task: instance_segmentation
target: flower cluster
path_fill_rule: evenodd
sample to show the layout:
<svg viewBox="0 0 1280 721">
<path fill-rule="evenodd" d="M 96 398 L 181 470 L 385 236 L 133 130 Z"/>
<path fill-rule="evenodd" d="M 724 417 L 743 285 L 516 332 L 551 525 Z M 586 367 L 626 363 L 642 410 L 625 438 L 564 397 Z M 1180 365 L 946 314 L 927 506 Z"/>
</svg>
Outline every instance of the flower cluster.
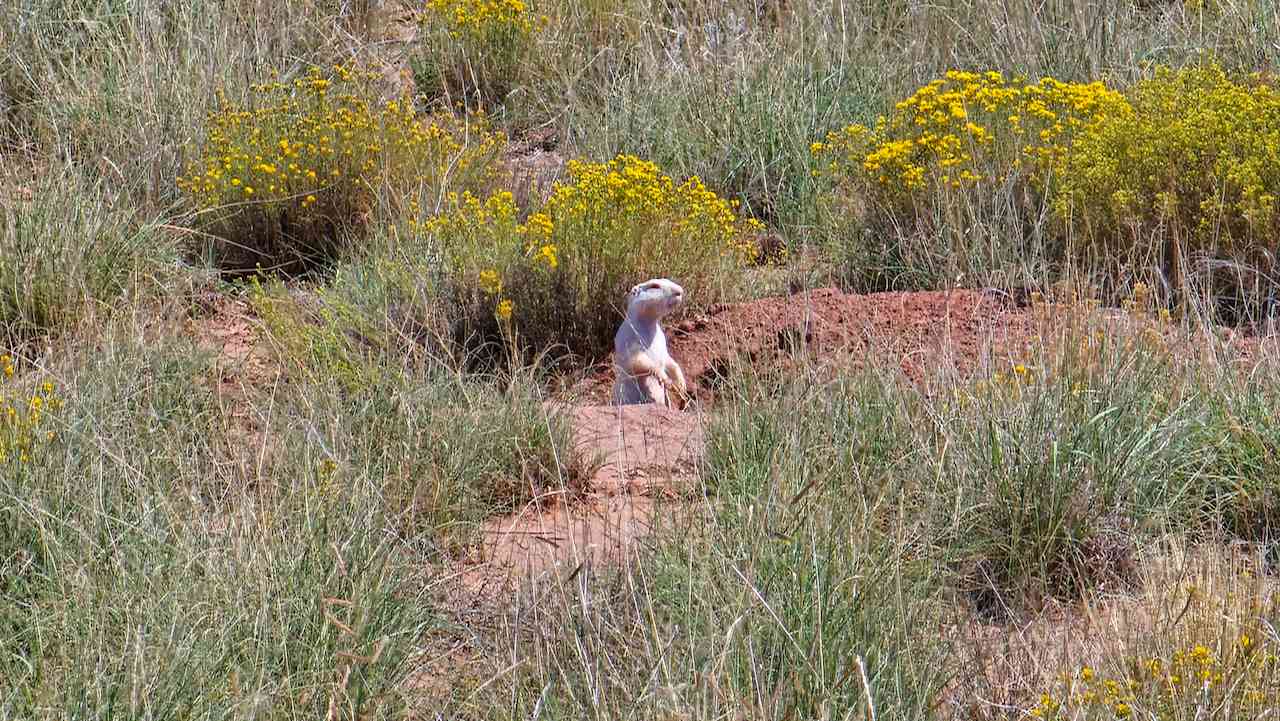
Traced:
<svg viewBox="0 0 1280 721">
<path fill-rule="evenodd" d="M 439 192 L 447 183 L 467 185 L 488 182 L 493 160 L 505 144 L 501 133 L 491 132 L 482 114 L 460 119 L 448 113 L 422 117 L 407 98 L 374 105 L 364 99 L 361 87 L 371 77 L 337 66 L 329 76 L 316 69 L 290 83 L 273 81 L 253 87 L 253 102 L 243 108 L 221 97 L 219 107 L 209 115 L 207 142 L 178 184 L 201 212 L 240 208 L 241 213 L 223 216 L 214 233 L 238 244 L 258 247 L 266 226 L 295 237 L 317 234 L 331 240 L 339 228 L 359 221 L 371 207 L 374 184 L 390 183 L 403 193 L 420 188 Z"/>
<path fill-rule="evenodd" d="M 43 446 L 55 438 L 55 431 L 47 427 L 47 413 L 62 408 L 63 400 L 56 395 L 53 383 L 46 382 L 34 393 L 23 398 L 10 399 L 0 394 L 0 469 L 11 464 L 28 464 Z M 0 362 L 5 376 L 13 375 L 13 361 L 8 355 L 0 357 Z"/>
<path fill-rule="evenodd" d="M 1244 631 L 1224 649 L 1216 650 L 1202 644 L 1176 650 L 1170 655 L 1128 659 L 1124 673 L 1106 674 L 1086 665 L 1073 672 L 1060 675 L 1055 693 L 1044 693 L 1028 712 L 1031 717 L 1047 720 L 1085 716 L 1121 719 L 1135 718 L 1170 719 L 1183 718 L 1183 712 L 1203 707 L 1239 709 L 1243 717 L 1250 718 L 1280 705 L 1280 687 L 1276 683 L 1280 663 L 1273 649 L 1265 649 L 1254 636 Z"/>
<path fill-rule="evenodd" d="M 1067 254 L 1116 272 L 1136 260 L 1147 263 L 1153 258 L 1175 271 L 1174 285 L 1180 292 L 1181 252 L 1245 262 L 1268 271 L 1275 265 L 1269 244 L 1280 227 L 1280 91 L 1266 74 L 1232 77 L 1215 64 L 1176 69 L 1162 68 L 1123 94 L 1100 83 L 1066 83 L 1048 77 L 1033 83 L 992 72 L 976 73 L 953 71 L 919 89 L 870 126 L 855 124 L 830 133 L 810 147 L 820 169 L 837 187 L 838 219 L 862 206 L 894 221 L 961 224 L 948 197 L 957 189 L 980 188 L 984 198 L 1019 205 L 1026 216 L 1035 217 L 1047 203 L 1056 222 L 1049 228 Z M 1214 288 L 1222 297 L 1238 291 L 1234 288 Z"/>
<path fill-rule="evenodd" d="M 469 192 L 447 194 L 444 210 L 423 220 L 411 217 L 408 224 L 411 230 L 436 241 L 449 273 L 456 278 L 465 278 L 481 290 L 500 320 L 509 320 L 514 309 L 513 301 L 504 295 L 504 277 L 519 260 L 513 252 L 517 238 L 527 234 L 527 227 L 518 223 L 518 213 L 513 194 L 508 191 L 500 191 L 483 200 Z M 527 246 L 525 256 L 548 259 L 547 265 L 554 269 L 556 262 L 554 245 L 544 244 L 537 249 Z"/>
<path fill-rule="evenodd" d="M 527 35 L 535 30 L 534 20 L 525 2 L 521 0 L 427 0 L 425 7 L 427 20 L 444 23 L 453 38 L 470 37 L 481 37 L 496 33 L 511 33 Z"/>
<path fill-rule="evenodd" d="M 829 134 L 824 142 L 815 142 L 810 149 L 836 177 L 863 176 L 891 194 L 910 193 L 932 187 L 969 187 L 985 182 L 1000 184 L 1025 166 L 1030 177 L 1042 179 L 1064 158 L 1072 136 L 1084 128 L 1127 111 L 1123 96 L 1097 82 L 1088 84 L 1064 83 L 1048 77 L 1034 84 L 1018 78 L 1008 80 L 999 72 L 978 73 L 951 71 L 895 105 L 892 114 L 878 118 L 873 128 L 855 124 Z"/>
<path fill-rule="evenodd" d="M 740 217 L 731 202 L 721 198 L 695 177 L 679 182 L 661 172 L 654 163 L 625 154 L 606 162 L 569 161 L 567 181 L 554 184 L 549 198 L 520 222 L 512 194 L 503 191 L 483 199 L 468 193 L 447 196 L 444 211 L 409 224 L 439 252 L 452 276 L 489 299 L 486 312 L 524 327 L 522 335 L 536 346 L 540 339 L 530 335 L 532 325 L 561 335 L 545 339 L 580 351 L 611 335 L 615 317 L 600 310 L 616 306 L 623 291 L 639 280 L 658 275 L 678 278 L 698 301 L 712 302 L 713 277 L 755 260 L 754 236 L 762 227 L 757 221 Z"/>
<path fill-rule="evenodd" d="M 417 59 L 421 78 L 442 83 L 445 97 L 477 100 L 482 104 L 499 104 L 517 83 L 525 65 L 525 57 L 537 32 L 549 22 L 545 16 L 536 18 L 523 0 L 427 0 L 422 17 L 423 54 Z"/>
<path fill-rule="evenodd" d="M 598 233 L 617 242 L 624 239 L 633 244 L 633 252 L 644 254 L 650 250 L 661 255 L 674 255 L 683 248 L 697 255 L 707 252 L 732 259 L 737 265 L 753 260 L 757 251 L 752 236 L 763 228 L 757 220 L 737 217 L 734 204 L 719 197 L 695 175 L 678 185 L 651 162 L 629 155 L 620 155 L 607 163 L 570 161 L 567 168 L 571 183 L 557 184 L 541 213 L 530 220 L 542 234 L 563 237 L 567 245 L 586 242 L 589 233 Z"/>
</svg>

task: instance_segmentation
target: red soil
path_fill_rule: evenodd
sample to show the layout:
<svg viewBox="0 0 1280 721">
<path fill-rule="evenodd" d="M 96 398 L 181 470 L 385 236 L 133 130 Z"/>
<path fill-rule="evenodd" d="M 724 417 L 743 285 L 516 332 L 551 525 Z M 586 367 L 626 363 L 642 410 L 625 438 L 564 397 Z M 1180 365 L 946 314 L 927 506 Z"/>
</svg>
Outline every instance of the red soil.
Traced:
<svg viewBox="0 0 1280 721">
<path fill-rule="evenodd" d="M 1010 298 L 991 292 L 970 291 L 897 293 L 854 295 L 827 288 L 780 298 L 769 298 L 716 309 L 709 315 L 680 323 L 671 331 L 673 352 L 684 365 L 685 371 L 703 385 L 713 382 L 715 373 L 736 357 L 750 360 L 753 365 L 789 365 L 801 352 L 813 360 L 833 360 L 856 368 L 871 364 L 896 366 L 910 379 L 920 381 L 925 368 L 949 363 L 962 371 L 971 370 L 984 355 L 1030 337 L 1032 325 L 1029 314 L 1015 306 Z"/>
</svg>

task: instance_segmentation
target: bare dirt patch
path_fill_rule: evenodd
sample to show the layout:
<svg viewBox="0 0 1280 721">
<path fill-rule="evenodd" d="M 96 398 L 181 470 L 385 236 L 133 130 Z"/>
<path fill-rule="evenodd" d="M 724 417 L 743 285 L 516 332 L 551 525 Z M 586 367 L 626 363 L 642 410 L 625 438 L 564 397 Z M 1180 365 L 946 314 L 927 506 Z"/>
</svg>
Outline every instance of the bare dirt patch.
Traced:
<svg viewBox="0 0 1280 721">
<path fill-rule="evenodd" d="M 811 359 L 862 368 L 872 363 L 898 365 L 906 376 L 918 382 L 926 368 L 951 363 L 960 371 L 970 371 L 984 356 L 1025 340 L 1034 332 L 1030 315 L 1001 293 L 966 290 L 856 295 L 827 288 L 780 298 L 769 298 L 720 309 L 706 318 L 683 323 L 675 329 L 673 343 L 684 359 L 687 373 L 706 386 L 717 370 L 735 355 L 744 355 L 755 364 L 789 365 L 804 351 Z"/>
<path fill-rule="evenodd" d="M 249 399 L 256 393 L 280 383 L 282 370 L 268 349 L 261 343 L 253 314 L 246 302 L 217 293 L 211 292 L 199 299 L 200 314 L 188 321 L 187 331 L 201 349 L 214 355 L 214 388 L 229 424 L 230 438 L 247 440 L 241 447 L 264 449 L 266 440 L 261 422 L 254 414 Z"/>
<path fill-rule="evenodd" d="M 567 574 L 584 562 L 619 562 L 668 515 L 687 511 L 687 494 L 696 487 L 696 475 L 703 453 L 703 415 L 646 404 L 627 406 L 584 405 L 573 410 L 574 441 L 578 451 L 594 457 L 599 463 L 584 497 L 577 502 L 538 507 L 532 505 L 511 516 L 490 519 L 482 528 L 483 539 L 476 557 L 468 560 L 459 575 L 464 592 L 486 595 L 507 589 L 515 579 L 540 576 L 557 570 Z"/>
<path fill-rule="evenodd" d="M 683 490 L 680 484 L 692 478 L 702 457 L 704 438 L 702 419 L 699 415 L 649 404 L 629 406 L 585 406 L 575 409 L 573 421 L 577 451 L 598 455 L 602 464 L 592 479 L 592 490 L 605 495 L 649 495 L 660 493 L 672 496 Z"/>
</svg>

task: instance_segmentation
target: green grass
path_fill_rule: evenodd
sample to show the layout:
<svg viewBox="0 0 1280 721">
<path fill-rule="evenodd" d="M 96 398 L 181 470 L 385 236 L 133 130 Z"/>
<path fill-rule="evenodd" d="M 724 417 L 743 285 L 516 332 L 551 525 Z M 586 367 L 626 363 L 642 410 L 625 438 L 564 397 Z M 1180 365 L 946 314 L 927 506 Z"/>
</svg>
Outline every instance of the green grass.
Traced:
<svg viewBox="0 0 1280 721">
<path fill-rule="evenodd" d="M 173 277 L 179 255 L 178 245 L 161 224 L 130 208 L 106 182 L 83 179 L 73 167 L 63 166 L 60 171 L 5 177 L 22 196 L 0 207 L 0 315 L 0 347 L 13 347 L 48 333 L 67 329 L 87 315 L 115 305 L 123 298 L 146 294 L 167 277 Z"/>
<path fill-rule="evenodd" d="M 467 541 L 474 524 L 497 512 L 514 512 L 533 502 L 574 499 L 581 493 L 593 460 L 574 449 L 564 408 L 548 402 L 538 379 L 546 374 L 536 367 L 517 366 L 499 374 L 467 373 L 468 358 L 446 355 L 449 348 L 430 314 L 434 298 L 396 264 L 380 262 L 342 267 L 332 284 L 307 297 L 301 289 L 288 290 L 279 282 L 249 285 L 249 299 L 263 322 L 263 341 L 274 349 L 288 380 L 280 400 L 287 411 L 270 417 L 267 435 L 303 441 L 298 447 L 285 449 L 274 459 L 288 468 L 302 459 L 304 468 L 318 469 L 325 487 L 339 500 L 348 486 L 362 478 L 378 484 L 390 524 L 409 537 L 436 537 L 444 541 Z"/>
<path fill-rule="evenodd" d="M 433 600 L 435 582 L 423 569 L 475 543 L 474 522 L 532 499 L 574 493 L 575 456 L 567 444 L 565 424 L 525 391 L 530 385 L 500 386 L 439 371 L 347 394 L 336 384 L 300 382 L 254 398 L 248 407 L 262 434 L 237 421 L 235 403 L 215 392 L 210 356 L 175 338 L 145 345 L 134 338 L 138 327 L 119 323 L 104 329 L 95 350 L 75 348 L 46 370 L 25 365 L 3 394 L 17 407 L 30 385 L 50 381 L 63 406 L 47 408 L 28 454 L 0 462 L 1 565 L 4 569 L 0 674 L 7 681 L 2 706 L 10 716 L 217 717 L 255 709 L 282 718 L 322 716 L 334 705 L 339 718 L 403 714 L 407 661 L 428 631 L 445 623 Z"/>
<path fill-rule="evenodd" d="M 306 476 L 294 478 L 294 492 L 272 499 L 226 461 L 229 443 L 214 396 L 199 383 L 207 363 L 177 342 L 145 347 L 125 337 L 109 337 L 98 353 L 77 353 L 74 362 L 50 375 L 66 405 L 54 414 L 56 437 L 28 462 L 7 465 L 2 488 L 4 594 L 0 673 L 6 680 L 2 706 L 7 717 L 209 717 L 256 708 L 280 716 L 321 715 L 330 701 L 369 711 L 395 712 L 410 643 L 434 614 L 418 600 L 404 568 L 392 562 L 401 543 L 382 532 L 378 504 L 330 504 Z M 349 488 L 356 498 L 377 498 L 377 487 Z"/>
<path fill-rule="evenodd" d="M 891 444 L 909 432 L 897 398 L 875 377 L 825 386 L 811 395 L 792 385 L 776 398 L 753 386 L 728 403 L 714 421 L 706 480 L 711 493 L 694 511 L 673 509 L 673 528 L 652 551 L 635 555 L 621 570 L 580 569 L 529 589 L 494 623 L 479 651 L 482 678 L 513 657 L 522 661 L 472 698 L 458 691 L 459 712 L 478 716 L 493 708 L 500 718 L 526 718 L 539 710 L 549 718 L 720 718 L 737 712 L 756 719 L 874 711 L 878 718 L 924 718 L 945 677 L 950 650 L 932 631 L 944 612 L 942 580 L 935 567 L 916 558 L 886 470 L 911 452 Z M 856 399 L 860 413 L 843 404 Z M 850 449 L 879 449 L 862 455 Z"/>
</svg>

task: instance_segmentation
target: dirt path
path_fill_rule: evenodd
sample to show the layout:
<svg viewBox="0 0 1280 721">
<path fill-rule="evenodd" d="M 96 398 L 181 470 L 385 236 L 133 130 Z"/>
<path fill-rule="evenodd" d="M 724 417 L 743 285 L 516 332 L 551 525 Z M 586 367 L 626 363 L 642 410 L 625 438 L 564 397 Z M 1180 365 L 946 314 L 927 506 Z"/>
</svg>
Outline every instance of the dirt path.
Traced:
<svg viewBox="0 0 1280 721">
<path fill-rule="evenodd" d="M 601 463 L 591 480 L 586 496 L 578 502 L 539 510 L 530 507 L 512 516 L 491 519 L 484 525 L 479 556 L 467 562 L 460 574 L 463 588 L 470 593 L 489 594 L 508 588 L 513 581 L 561 570 L 568 573 L 585 561 L 616 562 L 652 532 L 661 519 L 689 505 L 688 496 L 696 490 L 698 469 L 704 450 L 704 414 L 694 411 L 683 411 L 647 404 L 627 406 L 590 405 L 574 408 L 572 420 L 576 451 L 597 457 Z"/>
<path fill-rule="evenodd" d="M 257 459 L 240 459 L 244 462 L 261 462 L 271 440 L 265 433 L 263 421 L 254 412 L 248 400 L 253 394 L 282 382 L 282 370 L 262 342 L 252 313 L 247 302 L 212 292 L 199 301 L 200 313 L 188 321 L 187 331 L 201 349 L 214 355 L 214 390 L 224 411 L 229 437 L 237 440 L 236 446 L 243 449 L 258 449 Z"/>
</svg>

